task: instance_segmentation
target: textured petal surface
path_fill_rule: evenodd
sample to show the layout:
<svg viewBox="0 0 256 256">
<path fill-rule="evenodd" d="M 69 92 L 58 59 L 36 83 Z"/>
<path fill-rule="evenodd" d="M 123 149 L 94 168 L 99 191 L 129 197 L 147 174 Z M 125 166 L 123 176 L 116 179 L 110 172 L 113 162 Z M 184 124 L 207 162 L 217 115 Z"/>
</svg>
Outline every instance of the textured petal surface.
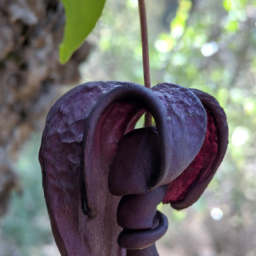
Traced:
<svg viewBox="0 0 256 256">
<path fill-rule="evenodd" d="M 99 211 L 99 216 L 93 220 L 89 216 L 84 214 L 82 209 L 83 204 L 85 213 L 89 208 L 86 199 L 86 194 L 81 200 L 81 180 L 83 169 L 82 163 L 83 141 L 84 128 L 89 114 L 92 110 L 99 98 L 117 85 L 115 82 L 92 82 L 77 87 L 67 93 L 55 103 L 49 112 L 42 140 L 42 145 L 40 151 L 40 161 L 43 173 L 43 182 L 45 197 L 51 221 L 52 228 L 56 242 L 62 255 L 80 256 L 81 254 L 88 255 L 120 255 L 121 249 L 116 242 L 118 234 L 121 229 L 117 226 L 115 217 L 118 203 L 121 197 L 114 197 L 109 193 L 107 185 L 107 176 L 101 180 L 102 172 L 100 174 L 101 188 L 97 195 L 101 198 L 101 203 Z M 128 108 L 129 114 L 138 108 L 123 106 Z"/>
<path fill-rule="evenodd" d="M 224 157 L 228 143 L 228 127 L 225 113 L 215 98 L 204 92 L 194 89 L 190 89 L 201 101 L 207 112 L 208 118 L 207 133 L 202 147 L 194 160 L 179 177 L 170 184 L 166 195 L 163 201 L 165 203 L 171 203 L 171 206 L 176 209 L 182 209 L 188 207 L 197 201 L 208 185 L 213 177 Z"/>
<path fill-rule="evenodd" d="M 170 157 L 170 167 L 166 181 L 165 179 L 166 184 L 170 182 L 180 175 L 194 159 L 201 147 L 203 143 L 206 131 L 207 123 L 207 116 L 203 106 L 198 98 L 190 90 L 178 85 L 163 83 L 151 88 L 159 98 L 167 111 L 167 118 L 166 123 L 170 139 L 169 143 L 171 149 L 169 153 Z"/>
<path fill-rule="evenodd" d="M 116 222 L 116 215 L 117 207 L 120 197 L 111 195 L 108 188 L 108 172 L 115 155 L 119 139 L 134 128 L 136 122 L 146 109 L 152 112 L 158 125 L 158 132 L 159 144 L 162 150 L 161 161 L 161 167 L 156 178 L 156 184 L 164 180 L 169 169 L 168 153 L 170 149 L 165 141 L 168 136 L 165 123 L 166 117 L 166 111 L 157 97 L 149 90 L 142 86 L 131 83 L 117 82 L 95 82 L 85 84 L 77 87 L 66 94 L 52 107 L 48 115 L 40 152 L 40 160 L 43 173 L 43 183 L 46 201 L 56 242 L 63 255 L 78 255 L 82 252 L 89 255 L 120 255 L 121 249 L 116 245 L 117 236 L 120 231 Z"/>
</svg>

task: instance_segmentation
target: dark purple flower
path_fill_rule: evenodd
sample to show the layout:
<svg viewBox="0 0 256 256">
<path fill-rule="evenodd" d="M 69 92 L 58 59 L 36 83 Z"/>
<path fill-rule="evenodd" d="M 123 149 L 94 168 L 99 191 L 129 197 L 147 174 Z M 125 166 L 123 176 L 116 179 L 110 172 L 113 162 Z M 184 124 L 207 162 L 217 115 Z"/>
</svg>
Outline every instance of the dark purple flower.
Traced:
<svg viewBox="0 0 256 256">
<path fill-rule="evenodd" d="M 122 82 L 91 82 L 77 87 L 67 93 L 57 101 L 48 114 L 39 156 L 43 174 L 43 186 L 54 237 L 62 255 L 78 256 L 83 255 L 94 256 L 125 255 L 125 251 L 120 247 L 126 248 L 128 256 L 137 255 L 158 256 L 154 243 L 158 239 L 166 232 L 168 225 L 166 217 L 155 209 L 159 202 L 170 203 L 176 209 L 186 208 L 195 202 L 207 187 L 223 158 L 228 144 L 228 130 L 224 111 L 213 97 L 200 91 L 165 83 L 155 86 L 151 90 L 137 84 Z M 150 111 L 156 121 L 156 127 L 148 127 L 134 130 L 135 124 L 145 111 Z"/>
</svg>

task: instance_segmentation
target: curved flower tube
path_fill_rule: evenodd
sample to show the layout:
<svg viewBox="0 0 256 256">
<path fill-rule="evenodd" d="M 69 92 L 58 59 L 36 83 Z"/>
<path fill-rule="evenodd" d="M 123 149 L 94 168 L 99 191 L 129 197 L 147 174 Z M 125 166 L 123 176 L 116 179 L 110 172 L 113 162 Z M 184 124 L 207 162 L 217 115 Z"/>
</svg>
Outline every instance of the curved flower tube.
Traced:
<svg viewBox="0 0 256 256">
<path fill-rule="evenodd" d="M 94 256 L 125 255 L 127 248 L 127 256 L 139 255 L 158 256 L 154 243 L 158 239 L 166 232 L 168 225 L 166 217 L 155 209 L 159 202 L 170 203 L 174 208 L 181 209 L 187 207 L 197 200 L 208 184 L 225 154 L 227 143 L 227 128 L 225 114 L 213 98 L 202 92 L 166 83 L 157 85 L 151 90 L 136 84 L 121 82 L 91 82 L 77 87 L 67 93 L 57 101 L 48 114 L 39 156 L 43 174 L 44 192 L 55 240 L 62 255 L 86 255 Z M 137 121 L 145 111 L 150 111 L 156 122 L 156 126 L 133 130 Z M 214 157 L 209 160 L 205 151 L 213 152 Z"/>
</svg>

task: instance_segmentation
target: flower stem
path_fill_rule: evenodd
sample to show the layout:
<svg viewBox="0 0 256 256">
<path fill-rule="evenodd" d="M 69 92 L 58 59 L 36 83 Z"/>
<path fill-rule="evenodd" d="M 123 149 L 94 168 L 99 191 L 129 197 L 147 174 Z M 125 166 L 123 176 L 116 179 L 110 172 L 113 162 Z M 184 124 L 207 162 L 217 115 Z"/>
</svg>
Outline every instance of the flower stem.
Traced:
<svg viewBox="0 0 256 256">
<path fill-rule="evenodd" d="M 148 37 L 147 24 L 146 9 L 145 4 L 145 0 L 138 0 L 139 10 L 140 21 L 141 27 L 142 50 L 143 58 L 144 80 L 145 86 L 145 87 L 150 89 L 151 88 L 150 69 L 149 52 L 148 47 Z M 152 126 L 152 117 L 150 113 L 148 112 L 146 112 L 145 119 L 145 123 L 144 125 L 145 127 Z"/>
</svg>

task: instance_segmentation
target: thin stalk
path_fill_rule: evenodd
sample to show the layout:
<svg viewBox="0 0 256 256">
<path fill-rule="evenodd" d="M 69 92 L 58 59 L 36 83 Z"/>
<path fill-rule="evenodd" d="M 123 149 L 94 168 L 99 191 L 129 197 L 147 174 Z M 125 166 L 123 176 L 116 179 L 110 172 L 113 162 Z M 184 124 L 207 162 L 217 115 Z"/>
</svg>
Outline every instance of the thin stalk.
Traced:
<svg viewBox="0 0 256 256">
<path fill-rule="evenodd" d="M 143 59 L 144 79 L 145 87 L 150 89 L 151 87 L 150 68 L 149 54 L 148 45 L 148 39 L 147 20 L 146 13 L 145 0 L 138 0 L 139 10 L 140 21 L 141 27 L 141 31 L 142 49 Z M 145 119 L 145 123 L 144 125 L 145 127 L 152 126 L 152 117 L 150 113 L 148 112 L 146 112 Z"/>
</svg>

